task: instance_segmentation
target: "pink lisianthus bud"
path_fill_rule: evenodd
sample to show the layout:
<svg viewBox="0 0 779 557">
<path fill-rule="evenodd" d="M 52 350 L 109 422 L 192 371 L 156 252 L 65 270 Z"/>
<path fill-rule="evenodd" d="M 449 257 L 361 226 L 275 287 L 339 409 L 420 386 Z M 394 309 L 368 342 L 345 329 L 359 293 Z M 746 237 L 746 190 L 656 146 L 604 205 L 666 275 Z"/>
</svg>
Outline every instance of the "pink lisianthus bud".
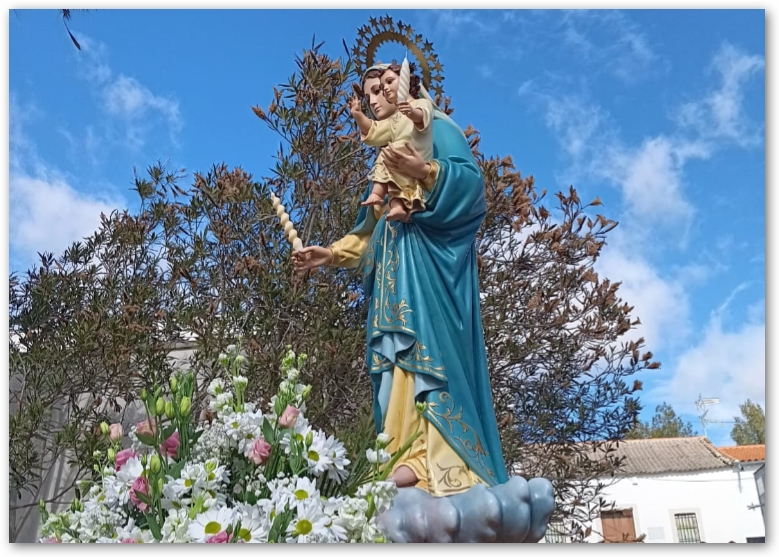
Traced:
<svg viewBox="0 0 779 557">
<path fill-rule="evenodd" d="M 271 450 L 271 445 L 263 438 L 258 438 L 252 445 L 251 450 L 247 458 L 258 465 L 264 464 L 269 458 Z"/>
<path fill-rule="evenodd" d="M 136 539 L 132 538 L 126 538 L 121 541 L 122 544 L 135 544 L 139 543 Z"/>
<path fill-rule="evenodd" d="M 110 425 L 109 432 L 109 437 L 111 441 L 116 442 L 121 441 L 123 434 L 123 426 L 119 423 L 115 423 Z"/>
<path fill-rule="evenodd" d="M 154 419 L 150 418 L 149 420 L 144 421 L 137 424 L 136 428 L 136 432 L 139 434 L 152 436 L 156 434 L 156 424 Z"/>
<path fill-rule="evenodd" d="M 148 505 L 140 500 L 137 495 L 139 493 L 149 496 L 149 483 L 147 478 L 140 476 L 133 483 L 130 490 L 130 499 L 133 505 L 143 512 L 148 510 Z"/>
<path fill-rule="evenodd" d="M 294 426 L 296 422 L 297 418 L 300 413 L 300 410 L 294 406 L 288 405 L 279 419 L 279 425 L 284 428 L 290 428 Z"/>
<path fill-rule="evenodd" d="M 208 538 L 205 543 L 228 543 L 232 540 L 233 536 L 232 534 L 228 535 L 227 531 L 223 531 Z"/>
<path fill-rule="evenodd" d="M 173 458 L 177 458 L 178 449 L 180 445 L 180 437 L 178 431 L 176 431 L 161 445 L 160 446 L 160 451 L 163 456 L 168 456 Z"/>
<path fill-rule="evenodd" d="M 116 453 L 115 459 L 116 471 L 119 471 L 127 462 L 130 459 L 138 456 L 139 455 L 129 448 L 128 449 L 124 449 Z"/>
<path fill-rule="evenodd" d="M 50 537 L 48 538 L 42 539 L 40 543 L 48 544 L 55 543 L 62 543 L 61 540 L 60 540 L 55 537 Z"/>
</svg>

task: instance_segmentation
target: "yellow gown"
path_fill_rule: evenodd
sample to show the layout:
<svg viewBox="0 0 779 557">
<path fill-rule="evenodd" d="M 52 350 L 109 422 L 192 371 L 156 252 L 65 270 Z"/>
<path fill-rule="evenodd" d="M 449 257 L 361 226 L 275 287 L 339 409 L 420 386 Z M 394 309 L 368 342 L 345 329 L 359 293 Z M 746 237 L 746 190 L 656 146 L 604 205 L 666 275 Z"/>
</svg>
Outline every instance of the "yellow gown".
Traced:
<svg viewBox="0 0 779 557">
<path fill-rule="evenodd" d="M 410 449 L 395 465 L 393 472 L 401 466 L 406 466 L 413 471 L 418 480 L 416 487 L 436 496 L 447 496 L 463 492 L 480 483 L 486 483 L 473 472 L 449 445 L 436 428 L 415 409 L 414 386 L 415 374 L 396 366 L 393 370 L 392 387 L 383 431 L 392 439 L 387 451 L 394 452 L 418 431 L 423 432 Z M 330 246 L 333 253 L 333 267 L 356 268 L 361 257 L 367 248 L 370 233 L 360 235 L 350 234 Z M 438 167 L 435 162 L 431 162 L 431 174 L 419 184 L 428 191 L 435 183 Z M 377 219 L 388 207 L 375 207 Z"/>
</svg>

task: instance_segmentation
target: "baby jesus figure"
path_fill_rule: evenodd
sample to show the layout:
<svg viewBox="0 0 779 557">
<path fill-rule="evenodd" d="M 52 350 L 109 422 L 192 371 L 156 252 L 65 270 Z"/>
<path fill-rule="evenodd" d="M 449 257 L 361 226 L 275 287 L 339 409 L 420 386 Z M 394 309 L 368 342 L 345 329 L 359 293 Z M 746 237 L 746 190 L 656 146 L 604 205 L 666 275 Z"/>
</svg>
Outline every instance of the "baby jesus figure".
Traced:
<svg viewBox="0 0 779 557">
<path fill-rule="evenodd" d="M 400 70 L 400 64 L 391 64 L 380 74 L 380 83 L 376 85 L 390 104 L 376 115 L 377 120 L 371 120 L 362 111 L 360 98 L 354 97 L 350 104 L 351 113 L 361 132 L 361 140 L 368 145 L 379 148 L 391 143 L 402 150 L 407 142 L 417 150 L 426 161 L 433 159 L 433 139 L 431 126 L 433 117 L 433 104 L 429 99 L 419 98 L 420 84 L 419 76 L 412 73 L 409 91 L 410 102 L 397 102 Z M 401 174 L 386 167 L 383 155 L 380 151 L 368 178 L 373 181 L 373 190 L 362 206 L 383 205 L 385 196 L 389 195 L 389 211 L 385 220 L 408 222 L 412 213 L 425 210 L 425 202 L 422 187 L 415 178 Z"/>
</svg>

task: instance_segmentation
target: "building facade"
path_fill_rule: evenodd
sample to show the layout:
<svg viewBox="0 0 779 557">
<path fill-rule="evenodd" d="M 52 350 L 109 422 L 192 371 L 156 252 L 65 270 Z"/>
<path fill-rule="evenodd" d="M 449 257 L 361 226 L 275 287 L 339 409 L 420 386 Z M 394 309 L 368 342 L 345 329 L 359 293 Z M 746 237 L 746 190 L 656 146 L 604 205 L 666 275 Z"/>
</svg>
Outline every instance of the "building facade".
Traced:
<svg viewBox="0 0 779 557">
<path fill-rule="evenodd" d="M 585 541 L 614 543 L 639 541 L 646 543 L 757 543 L 765 541 L 765 527 L 760 505 L 761 500 L 755 475 L 762 463 L 740 461 L 717 449 L 704 437 L 634 440 L 620 442 L 616 455 L 625 457 L 623 468 L 616 477 L 600 479 L 606 486 L 601 495 L 605 502 L 614 504 L 613 508 L 606 510 L 590 525 L 592 533 Z M 545 542 L 564 542 L 552 524 Z"/>
</svg>

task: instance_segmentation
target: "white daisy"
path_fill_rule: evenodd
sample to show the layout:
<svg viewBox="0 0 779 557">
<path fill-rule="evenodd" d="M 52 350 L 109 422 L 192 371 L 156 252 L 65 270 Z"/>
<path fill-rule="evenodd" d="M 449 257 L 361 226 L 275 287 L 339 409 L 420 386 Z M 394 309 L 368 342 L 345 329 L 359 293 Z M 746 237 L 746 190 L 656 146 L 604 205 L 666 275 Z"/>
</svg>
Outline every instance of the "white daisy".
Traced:
<svg viewBox="0 0 779 557">
<path fill-rule="evenodd" d="M 334 437 L 330 435 L 325 442 L 324 450 L 331 462 L 327 472 L 329 478 L 339 483 L 348 477 L 348 472 L 345 467 L 349 465 L 350 461 L 346 456 L 346 450 L 342 442 L 338 440 Z"/>
<path fill-rule="evenodd" d="M 237 535 L 247 543 L 267 543 L 269 533 L 271 526 L 271 522 L 269 519 L 269 513 L 265 512 L 261 507 L 244 504 L 237 508 L 238 514 L 237 519 L 240 519 L 240 529 Z"/>
<path fill-rule="evenodd" d="M 327 471 L 332 466 L 332 460 L 330 456 L 331 451 L 328 445 L 326 435 L 320 431 L 313 431 L 313 437 L 311 446 L 304 452 L 309 472 L 318 477 Z"/>
<path fill-rule="evenodd" d="M 226 530 L 226 528 L 235 522 L 235 514 L 234 510 L 227 507 L 213 507 L 202 513 L 198 514 L 188 527 L 188 533 L 193 542 L 198 543 L 203 543 L 210 537 Z"/>
<path fill-rule="evenodd" d="M 308 501 L 319 499 L 320 494 L 314 482 L 309 477 L 301 477 L 296 480 L 293 486 L 289 486 L 293 496 L 290 502 L 290 508 L 298 507 Z"/>
<path fill-rule="evenodd" d="M 287 529 L 287 543 L 310 543 L 316 541 L 320 538 L 327 535 L 327 528 L 328 518 L 322 511 L 317 501 L 310 501 L 297 507 L 297 515 L 290 523 Z"/>
</svg>

